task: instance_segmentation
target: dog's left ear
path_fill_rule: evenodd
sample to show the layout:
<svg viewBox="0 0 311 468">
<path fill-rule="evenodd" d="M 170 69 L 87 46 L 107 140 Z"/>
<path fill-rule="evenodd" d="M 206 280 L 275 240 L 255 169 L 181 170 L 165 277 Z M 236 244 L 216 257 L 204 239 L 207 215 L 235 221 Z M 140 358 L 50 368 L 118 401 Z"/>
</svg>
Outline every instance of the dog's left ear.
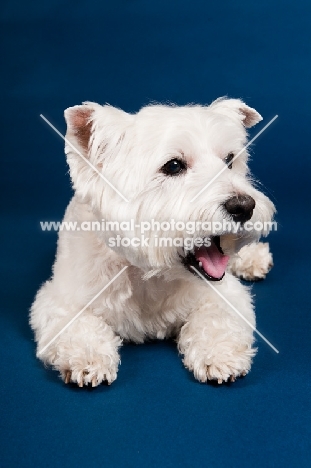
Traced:
<svg viewBox="0 0 311 468">
<path fill-rule="evenodd" d="M 210 105 L 210 109 L 227 116 L 237 116 L 241 120 L 243 125 L 247 128 L 249 128 L 255 125 L 262 120 L 262 116 L 254 109 L 246 105 L 242 100 L 238 99 L 233 99 L 219 98 Z"/>
</svg>

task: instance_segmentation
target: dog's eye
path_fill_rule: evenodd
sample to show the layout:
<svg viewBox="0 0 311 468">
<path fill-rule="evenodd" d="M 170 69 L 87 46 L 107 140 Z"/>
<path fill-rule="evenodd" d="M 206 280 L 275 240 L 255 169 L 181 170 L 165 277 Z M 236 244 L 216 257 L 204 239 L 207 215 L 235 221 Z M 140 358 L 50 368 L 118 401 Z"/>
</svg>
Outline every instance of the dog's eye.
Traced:
<svg viewBox="0 0 311 468">
<path fill-rule="evenodd" d="M 233 154 L 232 152 L 228 154 L 224 159 L 225 164 L 227 165 L 229 169 L 232 169 L 232 164 L 231 162 L 234 157 L 234 152 Z"/>
<path fill-rule="evenodd" d="M 187 167 L 186 163 L 185 162 L 181 160 L 176 158 L 169 161 L 165 164 L 162 166 L 161 170 L 165 175 L 172 176 L 176 176 L 186 171 Z"/>
</svg>

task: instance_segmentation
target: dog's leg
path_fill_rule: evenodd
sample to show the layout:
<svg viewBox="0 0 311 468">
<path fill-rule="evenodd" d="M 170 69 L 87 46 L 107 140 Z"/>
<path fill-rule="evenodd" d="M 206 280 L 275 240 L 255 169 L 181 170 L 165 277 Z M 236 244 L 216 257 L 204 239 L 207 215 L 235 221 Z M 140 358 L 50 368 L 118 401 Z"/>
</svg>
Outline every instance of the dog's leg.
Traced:
<svg viewBox="0 0 311 468">
<path fill-rule="evenodd" d="M 104 381 L 111 383 L 116 379 L 119 361 L 118 348 L 122 341 L 105 322 L 102 318 L 93 314 L 91 310 L 87 309 L 76 319 L 45 349 L 46 345 L 60 332 L 79 311 L 72 306 L 71 310 L 62 305 L 53 288 L 53 282 L 47 282 L 40 290 L 32 307 L 30 323 L 36 334 L 37 348 L 37 356 L 43 361 L 58 370 L 66 383 L 75 382 L 81 387 L 88 384 L 95 386 Z"/>
<path fill-rule="evenodd" d="M 194 373 L 195 378 L 202 382 L 209 380 L 217 380 L 219 384 L 229 379 L 233 382 L 238 376 L 242 376 L 249 372 L 251 366 L 252 358 L 257 351 L 252 347 L 254 340 L 252 328 L 213 290 L 202 289 L 202 295 L 197 309 L 193 311 L 188 320 L 181 329 L 178 342 L 179 351 L 184 355 L 183 361 L 186 367 Z M 220 293 L 255 327 L 255 319 L 251 298 L 247 288 L 231 275 L 227 275 L 225 282 L 217 287 Z"/>
<path fill-rule="evenodd" d="M 244 280 L 253 281 L 264 279 L 267 274 L 273 266 L 273 261 L 271 252 L 269 250 L 269 244 L 260 242 L 244 246 L 230 261 L 229 266 L 229 270 L 236 276 Z"/>
</svg>

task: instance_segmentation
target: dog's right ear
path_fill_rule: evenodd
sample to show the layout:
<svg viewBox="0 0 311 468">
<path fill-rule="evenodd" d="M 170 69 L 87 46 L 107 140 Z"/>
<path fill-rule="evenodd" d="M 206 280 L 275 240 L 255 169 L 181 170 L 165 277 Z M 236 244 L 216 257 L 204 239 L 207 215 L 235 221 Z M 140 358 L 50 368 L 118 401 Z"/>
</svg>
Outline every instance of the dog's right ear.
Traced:
<svg viewBox="0 0 311 468">
<path fill-rule="evenodd" d="M 67 125 L 66 139 L 75 147 L 85 156 L 87 156 L 90 142 L 91 138 L 92 130 L 93 118 L 95 109 L 103 107 L 95 103 L 88 102 L 81 105 L 77 105 L 69 108 L 65 110 L 64 114 Z"/>
<path fill-rule="evenodd" d="M 129 126 L 134 116 L 116 108 L 108 105 L 102 106 L 96 103 L 90 102 L 84 102 L 83 104 L 72 107 L 65 110 L 64 114 L 67 126 L 66 140 L 71 143 L 71 149 L 67 143 L 65 153 L 76 153 L 72 150 L 76 149 L 83 154 L 83 156 L 90 159 L 94 159 L 93 164 L 98 158 L 101 160 L 106 156 L 103 154 L 96 154 L 99 149 L 105 148 L 106 155 L 113 150 L 115 152 L 116 148 L 123 139 Z"/>
<path fill-rule="evenodd" d="M 122 150 L 128 140 L 126 136 L 133 122 L 134 116 L 114 107 L 107 105 L 102 106 L 96 103 L 90 102 L 86 102 L 81 105 L 74 106 L 65 110 L 65 118 L 67 126 L 65 149 L 71 177 L 75 190 L 79 192 L 82 198 L 89 197 L 95 199 L 98 187 L 98 193 L 102 193 L 103 187 L 107 187 L 100 176 L 99 172 L 109 173 L 109 167 L 114 161 Z"/>
</svg>

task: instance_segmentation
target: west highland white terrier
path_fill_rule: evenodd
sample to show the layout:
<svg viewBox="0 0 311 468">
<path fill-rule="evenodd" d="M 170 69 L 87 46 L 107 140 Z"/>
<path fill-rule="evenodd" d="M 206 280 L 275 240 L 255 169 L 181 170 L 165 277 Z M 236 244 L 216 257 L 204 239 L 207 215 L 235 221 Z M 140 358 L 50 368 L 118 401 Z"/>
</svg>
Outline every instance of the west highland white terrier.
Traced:
<svg viewBox="0 0 311 468">
<path fill-rule="evenodd" d="M 221 383 L 248 374 L 255 352 L 253 330 L 235 311 L 232 306 L 255 328 L 255 318 L 250 290 L 237 279 L 263 279 L 273 264 L 268 244 L 258 242 L 274 214 L 274 204 L 254 186 L 247 167 L 247 129 L 262 120 L 258 112 L 238 99 L 221 98 L 206 106 L 149 105 L 133 115 L 112 107 L 89 102 L 65 110 L 67 126 L 65 150 L 75 194 L 66 211 L 64 221 L 77 223 L 77 229 L 60 231 L 52 278 L 41 287 L 32 306 L 30 322 L 38 345 L 37 356 L 60 372 L 65 382 L 96 386 L 106 380 L 109 384 L 116 379 L 120 359 L 118 350 L 123 340 L 141 343 L 148 339 L 176 338 L 184 364 L 200 382 L 215 380 Z M 249 221 L 261 229 L 243 229 Z M 142 232 L 148 224 L 152 227 L 143 239 Z M 108 223 L 115 229 L 96 229 Z M 240 227 L 234 231 L 228 228 L 231 222 Z M 84 229 L 86 223 L 93 229 Z"/>
</svg>

